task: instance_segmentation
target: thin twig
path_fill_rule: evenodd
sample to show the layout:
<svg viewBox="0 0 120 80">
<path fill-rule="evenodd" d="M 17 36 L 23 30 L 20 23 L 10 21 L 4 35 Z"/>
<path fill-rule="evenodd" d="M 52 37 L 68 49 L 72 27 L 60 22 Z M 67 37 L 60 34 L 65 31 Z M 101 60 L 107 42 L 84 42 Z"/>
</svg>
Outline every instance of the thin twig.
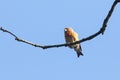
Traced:
<svg viewBox="0 0 120 80">
<path fill-rule="evenodd" d="M 11 32 L 7 30 L 2 28 L 1 26 L 0 30 L 7 33 L 8 33 L 14 37 L 15 39 L 16 40 L 20 42 L 21 42 L 31 45 L 35 47 L 38 47 L 44 49 L 52 48 L 57 47 L 61 47 L 66 46 L 64 47 L 68 46 L 80 43 L 90 40 L 96 37 L 101 34 L 104 34 L 105 30 L 106 30 L 107 24 L 114 10 L 114 9 L 118 2 L 120 2 L 120 0 L 115 0 L 112 5 L 111 8 L 108 13 L 106 17 L 103 22 L 102 26 L 98 32 L 94 33 L 94 34 L 80 40 L 72 43 L 67 44 L 63 44 L 49 45 L 44 46 L 37 44 L 35 44 L 31 42 L 18 38 L 16 35 Z"/>
<path fill-rule="evenodd" d="M 36 47 L 44 48 L 45 47 L 38 44 L 35 44 L 31 42 L 18 38 L 15 34 L 5 29 L 4 30 L 1 26 L 0 30 L 2 30 L 4 32 L 8 33 L 14 37 L 15 39 L 16 40 L 20 42 L 23 42 Z"/>
</svg>

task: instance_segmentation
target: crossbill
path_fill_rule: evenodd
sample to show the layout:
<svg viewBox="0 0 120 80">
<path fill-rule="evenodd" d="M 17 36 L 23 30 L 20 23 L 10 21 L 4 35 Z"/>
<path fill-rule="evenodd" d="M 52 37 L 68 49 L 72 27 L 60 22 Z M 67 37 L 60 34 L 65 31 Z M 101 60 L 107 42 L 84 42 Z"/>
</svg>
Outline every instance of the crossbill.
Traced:
<svg viewBox="0 0 120 80">
<path fill-rule="evenodd" d="M 71 27 L 67 27 L 69 28 L 65 28 L 64 31 L 65 39 L 66 43 L 71 43 L 79 40 L 78 35 Z M 78 58 L 81 54 L 83 57 L 81 45 L 80 44 L 76 44 L 74 45 L 70 45 L 69 48 L 74 49 L 76 51 L 77 55 Z"/>
</svg>

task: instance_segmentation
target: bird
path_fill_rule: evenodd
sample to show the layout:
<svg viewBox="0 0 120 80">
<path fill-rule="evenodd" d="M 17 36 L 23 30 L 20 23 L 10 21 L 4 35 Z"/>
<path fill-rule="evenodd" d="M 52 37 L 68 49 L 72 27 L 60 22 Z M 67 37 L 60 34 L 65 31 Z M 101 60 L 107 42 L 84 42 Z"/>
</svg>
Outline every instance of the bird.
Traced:
<svg viewBox="0 0 120 80">
<path fill-rule="evenodd" d="M 70 27 L 66 27 L 68 28 L 64 28 L 64 35 L 66 43 L 70 43 L 74 42 L 79 41 L 78 34 Z M 68 46 L 70 48 L 75 50 L 77 54 L 78 59 L 80 55 L 83 56 L 82 49 L 80 44 L 77 44 Z"/>
</svg>

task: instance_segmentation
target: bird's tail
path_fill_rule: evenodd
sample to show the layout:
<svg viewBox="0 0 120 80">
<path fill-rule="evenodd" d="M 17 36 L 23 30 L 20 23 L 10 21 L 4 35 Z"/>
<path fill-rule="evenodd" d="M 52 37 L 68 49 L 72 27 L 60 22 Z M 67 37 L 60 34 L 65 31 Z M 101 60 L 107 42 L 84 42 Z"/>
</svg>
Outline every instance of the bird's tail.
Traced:
<svg viewBox="0 0 120 80">
<path fill-rule="evenodd" d="M 77 56 L 78 58 L 80 55 L 83 56 L 82 50 L 80 44 L 79 47 L 74 48 L 75 52 L 76 50 Z"/>
<path fill-rule="evenodd" d="M 83 54 L 81 50 L 80 49 L 76 51 L 77 53 L 77 57 L 81 56 L 79 55 L 83 56 Z"/>
</svg>

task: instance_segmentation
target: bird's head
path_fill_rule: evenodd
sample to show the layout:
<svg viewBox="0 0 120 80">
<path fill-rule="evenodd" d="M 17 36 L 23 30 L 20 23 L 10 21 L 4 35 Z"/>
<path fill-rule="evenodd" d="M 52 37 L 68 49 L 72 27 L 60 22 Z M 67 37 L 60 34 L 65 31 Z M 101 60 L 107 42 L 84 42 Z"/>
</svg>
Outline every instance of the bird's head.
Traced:
<svg viewBox="0 0 120 80">
<path fill-rule="evenodd" d="M 74 30 L 70 27 L 64 29 L 65 34 L 70 35 L 73 31 Z"/>
</svg>

